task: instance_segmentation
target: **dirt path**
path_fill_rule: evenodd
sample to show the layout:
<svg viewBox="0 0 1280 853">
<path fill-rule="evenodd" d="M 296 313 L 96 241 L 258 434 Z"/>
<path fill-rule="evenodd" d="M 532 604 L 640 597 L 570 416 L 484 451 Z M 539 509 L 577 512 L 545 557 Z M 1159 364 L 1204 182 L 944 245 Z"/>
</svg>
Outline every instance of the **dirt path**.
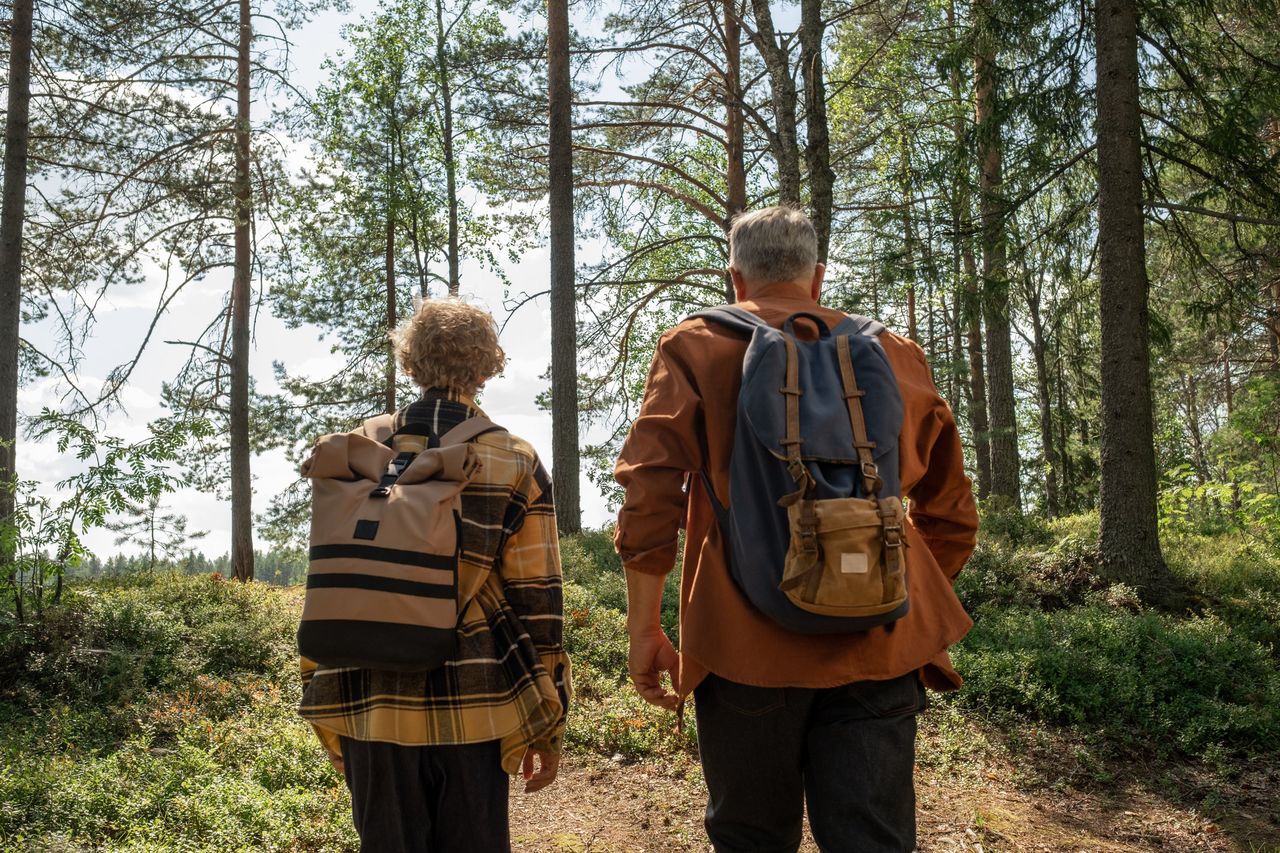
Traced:
<svg viewBox="0 0 1280 853">
<path fill-rule="evenodd" d="M 1240 810 L 1232 814 L 1231 830 L 1206 818 L 1198 809 L 1174 804 L 1151 791 L 1119 781 L 1101 791 L 1044 789 L 1028 792 L 1010 784 L 1014 768 L 992 765 L 965 781 L 926 767 L 918 771 L 920 851 L 994 853 L 998 851 L 1187 851 L 1280 851 L 1280 830 L 1275 815 L 1263 816 Z M 631 765 L 600 759 L 571 761 L 552 790 L 556 796 L 512 794 L 514 849 L 523 853 L 674 853 L 711 850 L 700 827 L 705 796 L 697 763 L 682 758 L 673 763 L 645 762 Z M 1268 792 L 1259 792 L 1258 804 L 1265 812 Z M 807 837 L 802 850 L 811 853 L 817 849 Z"/>
</svg>

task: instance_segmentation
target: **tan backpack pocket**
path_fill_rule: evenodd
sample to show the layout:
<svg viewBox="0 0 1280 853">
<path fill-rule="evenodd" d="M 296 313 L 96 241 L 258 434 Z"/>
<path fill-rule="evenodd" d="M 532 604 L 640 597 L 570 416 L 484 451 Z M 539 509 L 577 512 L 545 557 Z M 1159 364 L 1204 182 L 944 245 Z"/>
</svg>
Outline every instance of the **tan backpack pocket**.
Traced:
<svg viewBox="0 0 1280 853">
<path fill-rule="evenodd" d="M 875 616 L 893 611 L 905 603 L 907 595 L 902 530 L 904 513 L 900 499 L 888 498 L 881 499 L 844 498 L 825 500 L 800 500 L 787 507 L 791 538 L 780 588 L 796 607 L 821 615 L 853 617 Z"/>
</svg>

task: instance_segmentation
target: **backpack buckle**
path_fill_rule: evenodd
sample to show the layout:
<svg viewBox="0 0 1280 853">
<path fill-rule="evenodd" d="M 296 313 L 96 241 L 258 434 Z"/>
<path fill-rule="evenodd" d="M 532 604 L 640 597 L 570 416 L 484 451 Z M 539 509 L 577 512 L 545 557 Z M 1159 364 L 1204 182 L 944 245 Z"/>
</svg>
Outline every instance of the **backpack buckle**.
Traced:
<svg viewBox="0 0 1280 853">
<path fill-rule="evenodd" d="M 400 454 L 388 462 L 387 468 L 382 476 L 378 486 L 369 493 L 369 498 L 385 498 L 389 496 L 392 488 L 408 466 L 413 460 L 416 454 L 409 452 Z"/>
</svg>

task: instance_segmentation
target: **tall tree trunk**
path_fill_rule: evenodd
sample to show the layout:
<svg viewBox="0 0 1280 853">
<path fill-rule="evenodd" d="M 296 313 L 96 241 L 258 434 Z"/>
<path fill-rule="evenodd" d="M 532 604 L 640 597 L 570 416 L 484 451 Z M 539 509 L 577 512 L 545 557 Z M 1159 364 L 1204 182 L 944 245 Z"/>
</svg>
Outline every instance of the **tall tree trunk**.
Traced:
<svg viewBox="0 0 1280 853">
<path fill-rule="evenodd" d="M 818 261 L 825 264 L 828 257 L 834 195 L 833 190 L 835 175 L 830 164 L 830 142 L 826 101 L 822 46 L 825 30 L 821 0 L 801 0 L 801 23 L 799 33 L 801 49 L 800 59 L 805 98 L 806 135 L 805 159 L 808 175 L 811 217 L 818 239 Z"/>
<path fill-rule="evenodd" d="M 396 412 L 396 359 L 395 346 L 389 335 L 394 332 L 398 323 L 398 312 L 396 282 L 396 274 L 395 221 L 396 217 L 395 190 L 395 147 L 388 146 L 390 160 L 388 167 L 388 207 L 386 219 L 385 258 L 385 280 L 386 326 L 388 333 L 386 359 L 384 370 L 384 411 L 389 414 Z"/>
<path fill-rule="evenodd" d="M 452 99 L 446 47 L 446 33 L 444 25 L 442 0 L 436 0 L 437 37 L 436 42 L 437 75 L 441 98 L 443 118 L 443 153 L 445 170 L 448 213 L 448 291 L 451 296 L 457 296 L 460 288 L 459 267 L 459 243 L 458 214 L 459 206 L 456 183 L 456 172 L 457 168 L 454 144 Z"/>
<path fill-rule="evenodd" d="M 726 236 L 735 216 L 747 207 L 747 198 L 744 144 L 745 130 L 741 85 L 741 24 L 737 6 L 738 0 L 722 0 L 724 45 L 726 59 L 724 73 L 725 99 L 727 211 L 722 227 Z M 731 303 L 736 300 L 731 278 L 726 270 L 724 284 L 726 302 Z"/>
<path fill-rule="evenodd" d="M 553 482 L 560 532 L 575 533 L 581 529 L 579 486 L 580 459 L 578 422 L 576 320 L 572 143 L 572 93 L 569 60 L 569 25 L 567 0 L 548 0 L 549 190 L 552 364 Z"/>
<path fill-rule="evenodd" d="M 17 401 L 18 384 L 23 232 L 26 198 L 29 131 L 30 76 L 32 50 L 33 0 L 13 0 L 10 33 L 8 95 L 5 136 L 3 197 L 0 203 L 0 531 L 14 522 L 15 497 L 11 488 L 16 479 Z M 8 536 L 0 536 L 0 542 L 11 543 L 0 549 L 0 563 L 12 581 L 14 546 Z M 22 619 L 21 595 L 16 592 L 17 616 Z"/>
<path fill-rule="evenodd" d="M 991 459 L 990 436 L 986 391 L 985 356 L 982 343 L 981 314 L 981 301 L 975 257 L 971 249 L 966 246 L 963 252 L 966 282 L 965 293 L 966 342 L 969 365 L 969 398 L 977 475 L 977 490 L 979 499 L 983 500 L 991 494 Z"/>
<path fill-rule="evenodd" d="M 907 333 L 909 338 L 916 343 L 920 343 L 917 314 L 917 273 L 915 257 L 915 249 L 916 237 L 912 204 L 909 186 L 909 161 L 904 160 L 903 191 L 904 191 L 902 212 L 903 224 L 903 234 L 904 268 L 907 281 Z"/>
<path fill-rule="evenodd" d="M 962 83 L 961 72 L 958 66 L 951 76 L 951 94 L 956 107 L 951 130 L 958 151 L 954 206 L 952 215 L 956 241 L 963 266 L 963 283 L 957 301 L 957 338 L 963 323 L 968 369 L 968 381 L 966 387 L 970 426 L 974 444 L 978 497 L 984 500 L 990 492 L 991 470 L 985 375 L 981 330 L 981 315 L 976 260 L 972 246 L 972 234 L 969 151 L 966 143 L 964 113 L 962 109 Z M 948 23 L 953 41 L 958 42 L 954 0 L 948 4 Z M 957 340 L 957 361 L 959 361 L 959 344 Z"/>
<path fill-rule="evenodd" d="M 1032 352 L 1035 366 L 1039 417 L 1040 438 L 1045 462 L 1045 484 L 1046 514 L 1052 518 L 1061 514 L 1059 494 L 1059 466 L 1052 426 L 1052 407 L 1044 324 L 1040 309 L 1041 305 L 1040 292 L 1028 282 L 1026 286 L 1028 306 L 1032 327 Z"/>
<path fill-rule="evenodd" d="M 1070 450 L 1070 414 L 1066 402 L 1066 386 L 1060 340 L 1061 333 L 1055 336 L 1054 345 L 1055 351 L 1054 355 L 1058 409 L 1058 457 L 1060 461 L 1062 474 L 1060 481 L 1060 502 L 1064 511 L 1068 513 L 1077 511 L 1076 495 L 1078 491 L 1074 466 Z"/>
<path fill-rule="evenodd" d="M 1101 512 L 1100 545 L 1102 567 L 1109 576 L 1130 585 L 1149 603 L 1169 603 L 1174 597 L 1174 581 L 1164 561 L 1158 536 L 1155 456 L 1153 445 L 1153 410 L 1149 363 L 1148 282 L 1145 263 L 1138 73 L 1137 13 L 1135 0 L 1100 0 L 1097 5 L 1097 124 L 1099 179 L 1099 254 L 1101 337 Z"/>
<path fill-rule="evenodd" d="M 1192 446 L 1194 466 L 1197 474 L 1202 482 L 1206 482 L 1213 478 L 1205 454 L 1203 437 L 1200 425 L 1200 415 L 1196 377 L 1189 377 L 1184 373 L 1179 376 L 1180 383 L 1184 396 L 1184 401 L 1186 410 L 1188 431 Z"/>
<path fill-rule="evenodd" d="M 983 45 L 976 55 L 976 116 L 978 128 L 978 156 L 980 167 L 980 205 L 983 260 L 982 306 L 986 337 L 986 360 L 990 422 L 991 476 L 990 495 L 999 499 L 1011 509 L 1020 512 L 1020 469 L 1013 384 L 1012 353 L 1009 312 L 1005 210 L 1000 196 L 1002 180 L 1002 154 L 998 113 L 995 107 L 997 80 L 994 50 Z M 988 0 L 980 0 L 975 6 L 975 15 L 989 17 Z"/>
<path fill-rule="evenodd" d="M 788 52 L 778 40 L 768 0 L 751 0 L 756 26 L 753 39 L 763 59 L 769 76 L 773 110 L 775 115 L 775 127 L 769 136 L 771 148 L 778 166 L 779 204 L 797 206 L 801 205 L 799 156 L 796 119 L 796 91 L 789 64 Z"/>
<path fill-rule="evenodd" d="M 949 362 L 948 399 L 952 406 L 959 409 L 963 399 L 960 388 L 967 375 L 965 359 L 963 355 L 963 331 L 961 319 L 963 315 L 962 297 L 963 292 L 960 283 L 960 262 L 959 253 L 955 251 L 953 261 L 953 289 L 949 320 L 951 340 L 949 347 Z M 966 410 L 965 416 L 970 416 Z"/>
<path fill-rule="evenodd" d="M 250 96 L 250 54 L 252 37 L 250 0 L 239 0 L 239 41 L 237 79 L 237 111 L 235 136 L 236 166 L 235 186 L 236 216 L 234 239 L 235 264 L 231 299 L 232 345 L 231 361 L 229 431 L 232 506 L 232 568 L 235 578 L 242 581 L 252 580 L 254 576 L 252 517 L 251 451 L 249 433 L 249 371 L 251 271 Z"/>
</svg>

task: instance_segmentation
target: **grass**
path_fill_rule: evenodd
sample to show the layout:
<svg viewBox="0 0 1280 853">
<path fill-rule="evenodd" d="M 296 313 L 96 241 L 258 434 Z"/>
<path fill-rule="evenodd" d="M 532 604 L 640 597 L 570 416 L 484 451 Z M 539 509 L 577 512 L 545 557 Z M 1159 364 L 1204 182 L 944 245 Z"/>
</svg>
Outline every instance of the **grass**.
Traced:
<svg viewBox="0 0 1280 853">
<path fill-rule="evenodd" d="M 71 585 L 66 602 L 37 625 L 15 625 L 0 614 L 0 850 L 355 850 L 346 789 L 293 709 L 298 694 L 293 639 L 300 597 L 296 591 L 158 574 Z M 987 761 L 1023 755 L 1018 779 L 1029 784 L 1110 784 L 1121 755 L 1152 754 L 1230 773 L 1250 758 L 1280 752 L 1280 682 L 1276 640 L 1280 617 L 1280 559 L 1244 537 L 1183 535 L 1165 541 L 1170 566 L 1197 596 L 1197 612 L 1172 615 L 1144 609 L 1129 590 L 1104 582 L 1093 569 L 1096 519 L 1086 516 L 1046 523 L 1000 520 L 990 526 L 958 589 L 977 624 L 952 655 L 968 683 L 963 691 L 937 700 L 922 724 L 919 764 L 958 778 L 979 773 Z M 655 758 L 681 764 L 697 753 L 690 707 L 684 732 L 626 688 L 625 585 L 607 533 L 590 533 L 564 541 L 566 644 L 575 662 L 577 697 L 566 735 L 569 750 L 627 762 Z M 666 591 L 662 621 L 674 632 L 679 588 L 674 573 Z"/>
</svg>

